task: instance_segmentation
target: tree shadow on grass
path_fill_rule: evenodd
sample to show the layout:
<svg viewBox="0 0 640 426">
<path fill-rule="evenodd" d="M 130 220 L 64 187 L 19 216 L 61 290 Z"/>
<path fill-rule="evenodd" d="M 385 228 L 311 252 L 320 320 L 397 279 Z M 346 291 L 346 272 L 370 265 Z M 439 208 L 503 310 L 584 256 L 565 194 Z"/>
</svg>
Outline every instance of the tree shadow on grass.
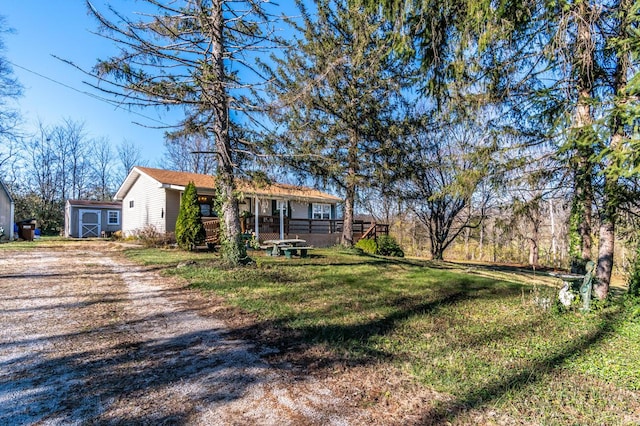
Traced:
<svg viewBox="0 0 640 426">
<path fill-rule="evenodd" d="M 440 310 L 447 309 L 455 304 L 469 302 L 474 303 L 489 299 L 497 299 L 520 292 L 515 288 L 502 288 L 493 293 L 478 292 L 476 287 L 465 289 L 465 283 L 460 283 L 450 292 L 435 300 L 423 301 L 416 297 L 398 297 L 388 302 L 394 309 L 390 314 L 353 325 L 315 325 L 293 328 L 289 326 L 297 317 L 282 318 L 276 321 L 268 321 L 249 328 L 234 331 L 261 344 L 277 347 L 281 352 L 273 356 L 273 363 L 284 359 L 302 371 L 312 368 L 331 370 L 338 365 L 372 365 L 380 361 L 397 361 L 397 355 L 368 345 L 367 340 L 393 333 L 400 325 L 413 317 L 424 315 L 438 315 Z M 503 378 L 487 384 L 480 382 L 472 388 L 472 384 L 463 388 L 462 393 L 448 402 L 438 403 L 422 415 L 421 420 L 415 424 L 448 424 L 469 410 L 483 407 L 503 398 L 505 394 L 524 389 L 547 377 L 564 365 L 568 359 L 572 358 L 605 339 L 622 319 L 622 314 L 610 313 L 603 316 L 598 328 L 591 332 L 577 337 L 565 344 L 554 346 L 545 356 L 528 359 L 527 364 L 518 369 L 508 370 Z M 487 332 L 472 336 L 457 347 L 451 346 L 451 351 L 461 351 L 465 349 L 464 345 L 479 346 L 488 341 L 509 340 L 531 328 L 539 327 L 544 319 L 536 318 L 513 329 L 506 327 L 500 329 L 496 335 Z M 335 349 L 331 354 L 304 350 L 315 344 L 326 345 Z M 265 335 L 255 331 L 266 328 L 279 331 Z"/>
<path fill-rule="evenodd" d="M 274 358 L 291 355 L 295 356 L 295 363 L 302 367 L 309 365 L 324 368 L 347 363 L 351 365 L 364 365 L 384 359 L 388 360 L 392 355 L 372 348 L 363 343 L 372 338 L 389 334 L 405 321 L 416 316 L 434 314 L 439 310 L 463 301 L 488 296 L 457 289 L 435 300 L 423 301 L 425 299 L 401 296 L 387 302 L 393 309 L 391 313 L 366 321 L 350 325 L 312 325 L 293 328 L 289 325 L 300 319 L 299 314 L 253 324 L 246 327 L 235 327 L 228 332 L 232 335 L 253 341 L 260 345 L 278 348 L 279 352 Z M 321 359 L 314 355 L 305 354 L 304 347 L 317 344 L 324 344 L 337 349 L 333 357 L 323 354 Z M 340 349 L 358 347 L 360 356 L 349 355 L 342 357 Z M 316 320 L 324 314 L 321 310 L 312 314 Z"/>
<path fill-rule="evenodd" d="M 421 419 L 418 423 L 422 425 L 433 425 L 448 424 L 469 410 L 486 406 L 500 399 L 506 394 L 529 387 L 549 376 L 563 366 L 567 360 L 585 351 L 600 342 L 610 334 L 617 324 L 622 321 L 622 315 L 610 314 L 605 317 L 604 322 L 593 332 L 587 335 L 579 336 L 541 359 L 531 361 L 525 369 L 517 370 L 512 374 L 506 376 L 501 380 L 470 390 L 450 401 L 436 406 L 423 414 Z"/>
</svg>

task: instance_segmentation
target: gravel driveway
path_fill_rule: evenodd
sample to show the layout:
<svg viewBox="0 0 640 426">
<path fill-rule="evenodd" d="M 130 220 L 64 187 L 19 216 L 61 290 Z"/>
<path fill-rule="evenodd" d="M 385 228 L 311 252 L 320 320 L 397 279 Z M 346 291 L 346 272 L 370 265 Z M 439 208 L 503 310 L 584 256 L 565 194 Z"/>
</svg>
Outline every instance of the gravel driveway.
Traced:
<svg viewBox="0 0 640 426">
<path fill-rule="evenodd" d="M 282 367 L 276 368 L 266 363 L 250 343 L 228 338 L 226 325 L 203 307 L 203 296 L 184 288 L 185 284 L 131 263 L 123 258 L 117 245 L 96 242 L 55 245 L 38 245 L 34 250 L 0 251 L 0 424 L 243 424 L 317 424 L 328 425 L 372 423 L 371 410 L 360 409 L 342 395 L 336 396 L 336 381 L 296 375 Z"/>
</svg>

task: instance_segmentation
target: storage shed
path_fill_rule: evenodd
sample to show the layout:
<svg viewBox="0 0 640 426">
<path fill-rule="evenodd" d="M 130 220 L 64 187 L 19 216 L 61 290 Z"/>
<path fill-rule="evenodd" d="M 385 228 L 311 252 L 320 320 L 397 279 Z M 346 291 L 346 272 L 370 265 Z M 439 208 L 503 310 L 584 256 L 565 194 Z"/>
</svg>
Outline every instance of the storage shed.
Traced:
<svg viewBox="0 0 640 426">
<path fill-rule="evenodd" d="M 65 211 L 65 227 L 64 236 L 75 238 L 86 238 L 107 236 L 122 229 L 121 219 L 122 203 L 118 201 L 67 200 Z"/>
</svg>

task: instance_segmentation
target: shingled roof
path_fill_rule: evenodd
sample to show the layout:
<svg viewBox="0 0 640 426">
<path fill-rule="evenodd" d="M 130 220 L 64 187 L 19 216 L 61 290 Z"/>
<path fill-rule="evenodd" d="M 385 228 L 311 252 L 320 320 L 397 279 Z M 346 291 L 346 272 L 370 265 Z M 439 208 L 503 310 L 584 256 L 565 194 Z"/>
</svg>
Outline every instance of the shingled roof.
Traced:
<svg viewBox="0 0 640 426">
<path fill-rule="evenodd" d="M 174 171 L 144 167 L 134 167 L 116 194 L 114 199 L 122 200 L 130 188 L 140 175 L 143 174 L 158 182 L 159 185 L 170 189 L 183 190 L 189 182 L 193 182 L 198 191 L 210 192 L 215 190 L 215 178 L 210 175 Z M 238 190 L 247 197 L 255 196 L 287 199 L 304 201 L 333 203 L 341 201 L 339 197 L 308 187 L 276 183 L 256 185 L 252 182 L 240 179 L 237 183 Z"/>
<path fill-rule="evenodd" d="M 119 209 L 123 206 L 121 201 L 105 201 L 83 200 L 67 200 L 67 202 L 70 206 L 81 207 L 109 208 Z"/>
</svg>

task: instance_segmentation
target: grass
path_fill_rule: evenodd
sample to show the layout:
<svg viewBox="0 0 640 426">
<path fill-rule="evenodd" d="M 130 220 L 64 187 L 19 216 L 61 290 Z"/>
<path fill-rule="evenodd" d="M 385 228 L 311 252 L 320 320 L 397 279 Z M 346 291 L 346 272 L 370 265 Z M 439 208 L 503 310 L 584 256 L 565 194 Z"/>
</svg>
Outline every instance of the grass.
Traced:
<svg viewBox="0 0 640 426">
<path fill-rule="evenodd" d="M 168 270 L 186 278 L 193 287 L 219 294 L 231 305 L 255 316 L 259 321 L 284 331 L 288 341 L 295 339 L 308 345 L 321 347 L 341 360 L 347 359 L 355 363 L 390 363 L 427 387 L 452 396 L 428 419 L 466 423 L 472 411 L 496 412 L 518 422 L 544 424 L 639 424 L 640 413 L 640 321 L 617 303 L 591 313 L 570 312 L 562 314 L 543 309 L 533 302 L 535 296 L 554 298 L 559 283 L 544 275 L 501 271 L 489 268 L 436 264 L 413 260 L 395 260 L 358 254 L 352 251 L 316 250 L 311 258 L 289 260 L 256 255 L 256 266 L 236 269 L 223 268 L 211 254 L 190 254 L 176 251 L 132 250 L 128 255 L 137 261 L 169 265 L 193 257 L 197 263 L 184 268 Z"/>
<path fill-rule="evenodd" d="M 559 281 L 539 272 L 535 274 L 515 268 L 428 262 L 408 259 L 396 260 L 360 254 L 349 250 L 315 250 L 308 259 L 271 258 L 257 252 L 254 266 L 230 269 L 221 264 L 216 254 L 136 248 L 126 251 L 128 257 L 142 264 L 158 266 L 189 281 L 192 287 L 221 296 L 228 305 L 247 313 L 252 327 L 273 330 L 267 343 L 276 345 L 284 351 L 305 351 L 324 357 L 319 365 L 390 365 L 424 387 L 446 395 L 427 407 L 423 423 L 509 423 L 569 425 L 577 424 L 640 425 L 640 316 L 618 302 L 584 315 L 575 311 L 560 314 L 541 308 L 534 300 L 547 297 L 554 299 L 559 286 Z M 85 241 L 43 237 L 36 241 L 0 244 L 0 250 L 28 250 L 42 246 L 58 250 L 81 249 Z M 184 261 L 190 261 L 186 267 L 174 268 Z"/>
<path fill-rule="evenodd" d="M 128 257 L 142 264 L 161 266 L 167 273 L 183 276 L 195 288 L 221 296 L 228 305 L 247 313 L 253 327 L 275 330 L 269 343 L 277 345 L 284 351 L 299 351 L 310 348 L 323 357 L 322 364 L 390 365 L 424 387 L 446 395 L 426 410 L 423 423 L 450 423 L 599 424 L 640 424 L 640 317 L 617 303 L 589 313 L 570 312 L 561 314 L 542 308 L 533 301 L 537 298 L 556 297 L 559 281 L 540 273 L 534 274 L 516 269 L 436 263 L 407 259 L 396 260 L 364 255 L 348 250 L 316 249 L 310 258 L 288 260 L 255 254 L 255 266 L 230 269 L 222 266 L 216 254 L 136 248 L 125 251 Z M 54 247 L 80 247 L 82 242 L 43 237 L 39 241 L 0 244 L 0 249 L 29 249 L 39 245 Z M 186 267 L 174 268 L 183 261 L 191 261 Z"/>
</svg>

